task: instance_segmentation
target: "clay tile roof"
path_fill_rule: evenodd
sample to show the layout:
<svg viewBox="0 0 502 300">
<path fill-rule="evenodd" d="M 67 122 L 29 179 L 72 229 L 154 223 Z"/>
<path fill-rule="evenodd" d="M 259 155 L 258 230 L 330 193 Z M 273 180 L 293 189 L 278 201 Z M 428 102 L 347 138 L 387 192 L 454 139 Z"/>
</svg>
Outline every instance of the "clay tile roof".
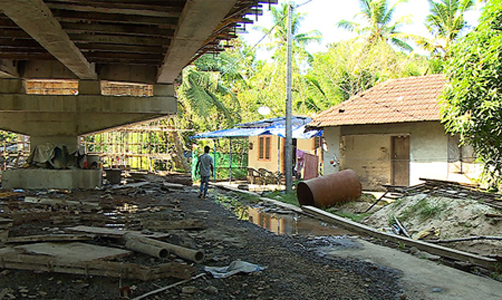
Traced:
<svg viewBox="0 0 502 300">
<path fill-rule="evenodd" d="M 436 121 L 440 120 L 438 99 L 446 83 L 443 75 L 428 75 L 422 76 L 394 79 L 389 80 L 350 98 L 350 99 L 332 107 L 314 117 L 308 127 L 322 127 L 346 125 L 356 125 L 412 122 L 423 121 Z"/>
</svg>

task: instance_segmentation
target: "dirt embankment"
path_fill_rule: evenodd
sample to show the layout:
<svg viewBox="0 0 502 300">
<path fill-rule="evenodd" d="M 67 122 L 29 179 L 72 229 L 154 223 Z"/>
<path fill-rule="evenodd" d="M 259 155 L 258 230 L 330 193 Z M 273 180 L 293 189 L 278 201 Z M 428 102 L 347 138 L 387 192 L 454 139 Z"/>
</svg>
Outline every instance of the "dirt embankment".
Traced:
<svg viewBox="0 0 502 300">
<path fill-rule="evenodd" d="M 476 200 L 452 198 L 425 194 L 418 194 L 401 198 L 395 202 L 384 207 L 362 221 L 364 223 L 373 227 L 389 230 L 394 221 L 394 216 L 405 226 L 409 234 L 415 239 L 434 240 L 447 240 L 477 236 L 499 236 L 502 231 L 502 211 Z M 483 255 L 502 255 L 502 241 L 496 240 L 474 240 L 462 242 L 448 243 L 448 247 Z"/>
</svg>

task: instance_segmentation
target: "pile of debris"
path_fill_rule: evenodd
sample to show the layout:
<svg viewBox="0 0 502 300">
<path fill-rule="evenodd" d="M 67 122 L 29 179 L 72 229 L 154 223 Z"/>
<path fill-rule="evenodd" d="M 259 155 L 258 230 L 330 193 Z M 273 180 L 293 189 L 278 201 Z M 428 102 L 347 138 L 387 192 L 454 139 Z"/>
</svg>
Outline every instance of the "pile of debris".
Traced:
<svg viewBox="0 0 502 300">
<path fill-rule="evenodd" d="M 423 179 L 424 183 L 419 185 L 399 190 L 401 194 L 393 203 L 385 206 L 365 219 L 362 223 L 387 231 L 409 236 L 417 240 L 426 240 L 433 243 L 445 245 L 452 248 L 491 257 L 502 258 L 502 236 L 498 236 L 502 230 L 502 202 L 499 195 L 488 193 L 475 186 L 452 182 L 428 179 Z"/>
<path fill-rule="evenodd" d="M 96 276 L 101 276 L 148 281 L 167 277 L 189 279 L 195 272 L 195 264 L 203 262 L 205 254 L 202 249 L 186 246 L 178 232 L 188 230 L 193 231 L 205 229 L 204 223 L 197 219 L 185 219 L 178 206 L 181 201 L 169 196 L 173 190 L 179 193 L 184 192 L 185 186 L 160 179 L 155 182 L 143 181 L 129 184 L 109 186 L 100 191 L 76 191 L 60 190 L 28 191 L 20 190 L 0 192 L 0 259 L 2 268 L 46 272 L 55 272 Z M 135 204 L 132 199 L 141 199 Z"/>
</svg>

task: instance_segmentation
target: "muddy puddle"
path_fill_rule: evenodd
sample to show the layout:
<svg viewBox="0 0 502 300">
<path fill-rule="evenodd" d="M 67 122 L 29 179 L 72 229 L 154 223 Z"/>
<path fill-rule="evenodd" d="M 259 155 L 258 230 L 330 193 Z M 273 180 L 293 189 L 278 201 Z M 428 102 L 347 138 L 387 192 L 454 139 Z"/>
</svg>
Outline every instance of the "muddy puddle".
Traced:
<svg viewBox="0 0 502 300">
<path fill-rule="evenodd" d="M 351 235 L 353 233 L 313 218 L 295 213 L 290 211 L 267 207 L 258 206 L 258 207 L 245 206 L 240 208 L 239 212 L 234 211 L 239 218 L 253 223 L 276 234 L 295 234 L 319 236 L 336 236 Z"/>
</svg>

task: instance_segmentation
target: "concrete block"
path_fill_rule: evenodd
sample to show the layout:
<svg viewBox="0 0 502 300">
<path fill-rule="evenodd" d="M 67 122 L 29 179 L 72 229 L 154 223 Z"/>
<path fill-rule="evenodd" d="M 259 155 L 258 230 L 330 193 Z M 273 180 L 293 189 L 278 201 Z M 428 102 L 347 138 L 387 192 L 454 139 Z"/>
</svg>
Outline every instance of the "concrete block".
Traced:
<svg viewBox="0 0 502 300">
<path fill-rule="evenodd" d="M 69 170 L 39 169 L 15 169 L 11 170 L 6 170 L 2 175 L 2 188 L 9 189 L 21 188 L 24 189 L 46 189 L 50 188 L 65 189 L 72 189 L 76 188 L 83 189 L 93 189 L 97 186 L 101 186 L 102 182 L 102 170 L 98 169 L 92 170 L 85 170 L 81 169 Z"/>
<path fill-rule="evenodd" d="M 78 89 L 79 91 L 79 95 L 101 95 L 101 82 L 98 80 L 80 80 Z"/>
<path fill-rule="evenodd" d="M 155 84 L 153 87 L 153 92 L 154 96 L 161 96 L 174 97 L 174 87 L 173 85 L 163 84 Z"/>
</svg>

